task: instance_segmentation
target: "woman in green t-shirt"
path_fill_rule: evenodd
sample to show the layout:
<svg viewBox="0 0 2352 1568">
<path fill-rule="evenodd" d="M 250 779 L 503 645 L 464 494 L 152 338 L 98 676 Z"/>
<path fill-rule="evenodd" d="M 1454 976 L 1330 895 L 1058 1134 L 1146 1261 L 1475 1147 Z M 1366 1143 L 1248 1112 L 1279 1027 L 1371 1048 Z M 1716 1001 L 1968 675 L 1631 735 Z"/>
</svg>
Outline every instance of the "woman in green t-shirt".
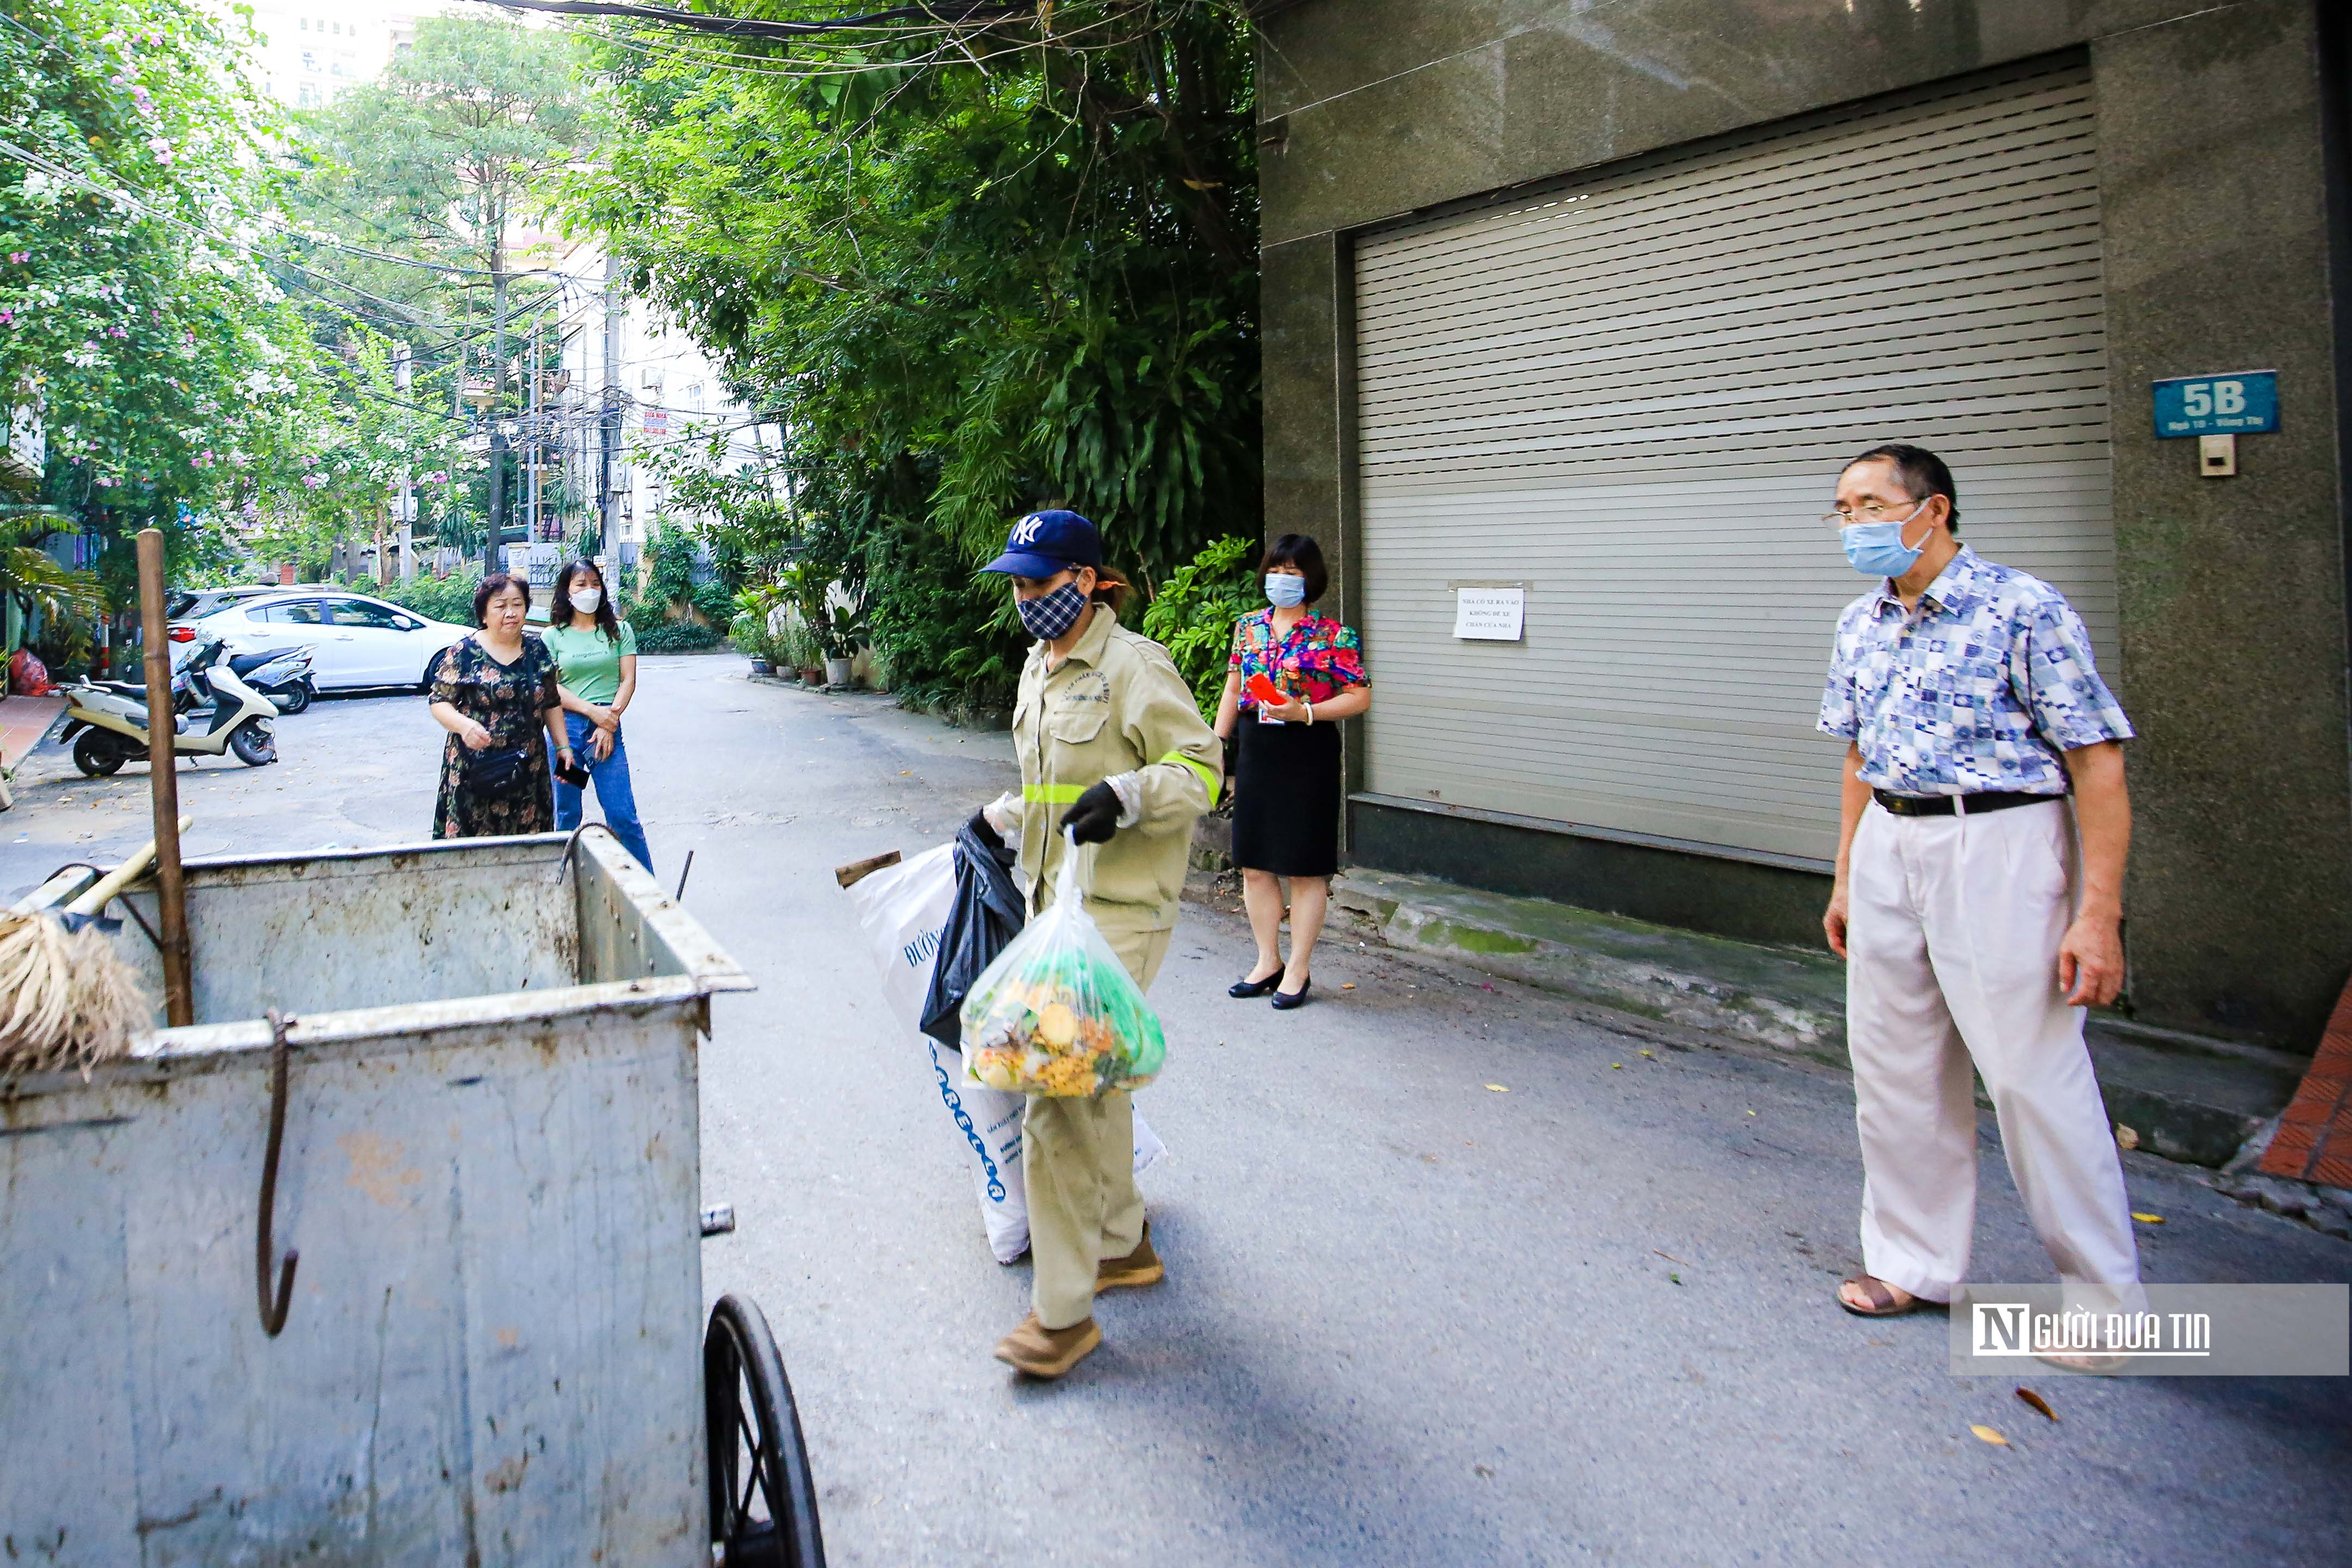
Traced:
<svg viewBox="0 0 2352 1568">
<path fill-rule="evenodd" d="M 578 559 L 566 566 L 557 579 L 543 643 L 557 663 L 566 726 L 575 757 L 589 768 L 606 825 L 648 872 L 653 864 L 634 800 L 620 720 L 634 696 L 636 682 L 636 647 L 633 627 L 617 619 L 599 568 L 587 559 Z M 554 788 L 557 830 L 567 831 L 579 826 L 583 815 L 583 790 L 557 778 Z"/>
</svg>

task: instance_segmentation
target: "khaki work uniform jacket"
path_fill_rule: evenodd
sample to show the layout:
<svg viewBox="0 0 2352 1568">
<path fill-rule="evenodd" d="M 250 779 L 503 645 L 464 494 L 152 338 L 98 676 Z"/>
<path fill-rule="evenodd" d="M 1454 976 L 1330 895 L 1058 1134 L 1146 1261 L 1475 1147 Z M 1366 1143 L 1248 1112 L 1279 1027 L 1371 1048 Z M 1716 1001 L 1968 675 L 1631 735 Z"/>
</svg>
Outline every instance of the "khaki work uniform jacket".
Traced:
<svg viewBox="0 0 2352 1568">
<path fill-rule="evenodd" d="M 1048 904 L 1067 848 L 1058 821 L 1086 789 L 1112 776 L 1134 772 L 1141 788 L 1139 820 L 1094 849 L 1087 907 L 1108 934 L 1168 930 L 1176 923 L 1194 821 L 1213 806 L 1222 780 L 1222 747 L 1164 648 L 1121 625 L 1108 607 L 1097 604 L 1084 634 L 1061 664 L 1048 673 L 1045 643 L 1034 645 L 1021 676 L 1013 732 L 1024 785 L 1019 867 L 1034 909 Z"/>
</svg>

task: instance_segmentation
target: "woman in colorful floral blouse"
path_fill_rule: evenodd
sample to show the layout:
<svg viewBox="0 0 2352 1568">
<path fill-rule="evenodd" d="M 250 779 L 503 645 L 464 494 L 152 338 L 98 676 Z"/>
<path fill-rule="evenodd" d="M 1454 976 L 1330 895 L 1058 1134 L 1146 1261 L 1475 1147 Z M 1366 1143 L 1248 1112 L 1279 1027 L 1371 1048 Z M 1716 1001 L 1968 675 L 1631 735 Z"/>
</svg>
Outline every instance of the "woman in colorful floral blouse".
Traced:
<svg viewBox="0 0 2352 1568">
<path fill-rule="evenodd" d="M 1244 899 L 1258 952 L 1252 970 L 1228 991 L 1238 999 L 1272 994 L 1272 1007 L 1284 1011 L 1304 1005 L 1309 988 L 1311 955 L 1327 914 L 1330 877 L 1336 873 L 1342 753 L 1337 723 L 1367 711 L 1371 700 L 1359 636 L 1352 629 L 1310 612 L 1328 584 L 1322 553 L 1313 538 L 1293 533 L 1276 539 L 1260 565 L 1269 608 L 1237 621 L 1229 674 L 1214 727 L 1222 738 L 1240 738 L 1234 779 L 1234 858 L 1243 873 Z M 1279 952 L 1283 878 L 1290 881 L 1291 953 L 1286 965 Z M 1250 688 L 1269 681 L 1281 701 L 1262 703 Z"/>
</svg>

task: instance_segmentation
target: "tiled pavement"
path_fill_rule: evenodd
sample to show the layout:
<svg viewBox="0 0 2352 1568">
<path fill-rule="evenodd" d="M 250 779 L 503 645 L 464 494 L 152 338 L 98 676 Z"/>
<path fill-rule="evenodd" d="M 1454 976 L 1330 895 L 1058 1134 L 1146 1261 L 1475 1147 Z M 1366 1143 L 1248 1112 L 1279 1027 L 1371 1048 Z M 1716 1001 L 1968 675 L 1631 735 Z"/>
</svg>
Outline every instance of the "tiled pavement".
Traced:
<svg viewBox="0 0 2352 1568">
<path fill-rule="evenodd" d="M 2282 1115 L 2280 1125 L 2258 1167 L 2264 1174 L 2352 1189 L 2352 984 L 2348 984 L 2334 1012 L 2308 1073 Z"/>
</svg>

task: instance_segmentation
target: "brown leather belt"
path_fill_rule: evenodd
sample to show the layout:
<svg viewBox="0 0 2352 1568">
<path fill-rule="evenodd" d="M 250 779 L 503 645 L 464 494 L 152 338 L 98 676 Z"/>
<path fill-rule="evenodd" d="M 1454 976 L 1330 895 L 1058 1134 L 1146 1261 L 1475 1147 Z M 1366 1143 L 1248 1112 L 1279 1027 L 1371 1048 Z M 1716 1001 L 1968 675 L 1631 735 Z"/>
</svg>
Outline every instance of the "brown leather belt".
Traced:
<svg viewBox="0 0 2352 1568">
<path fill-rule="evenodd" d="M 1956 815 L 1956 800 L 1965 800 L 1967 815 L 1970 815 L 2063 800 L 2061 795 L 2010 791 L 1984 791 L 1959 796 L 1906 797 L 1874 788 L 1873 796 L 1883 808 L 1894 814 L 1914 817 Z"/>
</svg>

